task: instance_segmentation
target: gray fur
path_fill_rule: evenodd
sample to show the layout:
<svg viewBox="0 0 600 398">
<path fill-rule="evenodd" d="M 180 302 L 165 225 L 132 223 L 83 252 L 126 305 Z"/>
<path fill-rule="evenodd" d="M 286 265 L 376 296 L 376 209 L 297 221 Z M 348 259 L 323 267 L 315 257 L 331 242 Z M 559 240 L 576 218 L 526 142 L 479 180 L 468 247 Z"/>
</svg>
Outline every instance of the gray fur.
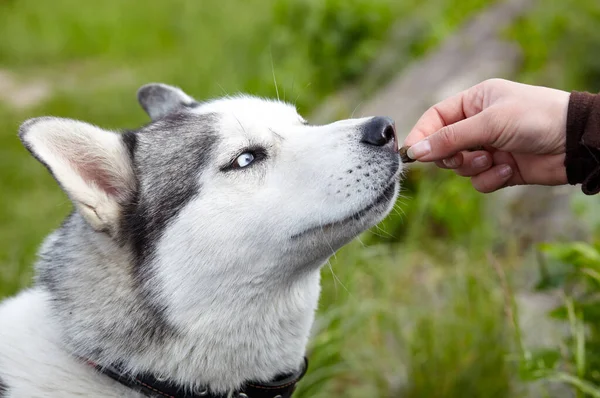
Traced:
<svg viewBox="0 0 600 398">
<path fill-rule="evenodd" d="M 174 87 L 157 83 L 153 83 L 142 86 L 137 93 L 139 103 L 148 114 L 152 120 L 156 120 L 170 114 L 174 113 L 183 108 L 191 108 L 195 107 L 199 104 L 180 90 Z"/>
<path fill-rule="evenodd" d="M 1 377 L 0 378 L 0 398 L 7 397 L 8 391 L 8 387 L 3 381 Z"/>
</svg>

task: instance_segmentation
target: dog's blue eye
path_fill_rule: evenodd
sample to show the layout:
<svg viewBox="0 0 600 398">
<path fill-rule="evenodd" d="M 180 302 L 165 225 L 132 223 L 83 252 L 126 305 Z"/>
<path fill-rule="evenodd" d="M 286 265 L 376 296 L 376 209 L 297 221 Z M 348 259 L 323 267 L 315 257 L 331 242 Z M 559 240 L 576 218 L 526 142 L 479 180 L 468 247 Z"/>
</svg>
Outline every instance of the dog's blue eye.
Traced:
<svg viewBox="0 0 600 398">
<path fill-rule="evenodd" d="M 253 147 L 251 148 L 245 148 L 245 152 L 238 152 L 240 154 L 227 164 L 221 167 L 220 170 L 224 172 L 242 169 L 259 162 L 267 158 L 267 153 L 265 149 L 260 147 Z"/>
<path fill-rule="evenodd" d="M 255 158 L 253 154 L 249 152 L 246 152 L 237 157 L 235 161 L 235 165 L 240 168 L 243 168 L 249 165 L 253 162 Z"/>
</svg>

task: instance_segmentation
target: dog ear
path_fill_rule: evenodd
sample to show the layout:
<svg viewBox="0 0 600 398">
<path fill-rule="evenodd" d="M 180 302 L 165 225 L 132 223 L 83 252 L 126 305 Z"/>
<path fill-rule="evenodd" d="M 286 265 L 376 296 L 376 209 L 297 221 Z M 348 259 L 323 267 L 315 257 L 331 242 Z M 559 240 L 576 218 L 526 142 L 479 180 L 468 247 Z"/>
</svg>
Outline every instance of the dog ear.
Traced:
<svg viewBox="0 0 600 398">
<path fill-rule="evenodd" d="M 143 108 L 153 121 L 158 119 L 183 108 L 188 108 L 197 106 L 198 102 L 178 88 L 164 84 L 156 83 L 151 83 L 143 86 L 138 90 L 137 95 L 138 101 Z"/>
<path fill-rule="evenodd" d="M 102 129 L 80 121 L 49 117 L 43 117 L 29 120 L 22 124 L 19 130 L 20 139 L 33 156 L 46 166 L 83 216 L 95 230 L 113 233 L 117 227 L 122 207 L 131 200 L 135 190 L 135 179 L 130 151 L 123 135 Z"/>
</svg>

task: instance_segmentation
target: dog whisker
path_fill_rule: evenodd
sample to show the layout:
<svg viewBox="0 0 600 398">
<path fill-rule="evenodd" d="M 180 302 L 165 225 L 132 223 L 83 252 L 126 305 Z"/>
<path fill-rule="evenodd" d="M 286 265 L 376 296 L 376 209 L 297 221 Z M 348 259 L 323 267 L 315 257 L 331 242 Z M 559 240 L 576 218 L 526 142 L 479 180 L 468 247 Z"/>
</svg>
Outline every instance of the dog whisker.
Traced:
<svg viewBox="0 0 600 398">
<path fill-rule="evenodd" d="M 351 114 L 350 118 L 352 119 L 353 118 L 356 111 L 362 104 L 363 103 L 362 101 L 356 106 Z"/>
<path fill-rule="evenodd" d="M 229 96 L 229 94 L 220 83 L 216 82 L 216 83 L 222 91 L 225 96 Z"/>
<path fill-rule="evenodd" d="M 366 248 L 367 247 L 360 237 L 361 236 L 357 236 L 356 239 L 362 246 L 364 248 Z"/>
<path fill-rule="evenodd" d="M 280 100 L 279 92 L 277 82 L 275 75 L 274 65 L 273 60 L 272 52 L 270 48 L 270 56 L 272 71 L 273 78 L 276 91 L 277 99 Z"/>
<path fill-rule="evenodd" d="M 339 283 L 349 295 L 350 297 L 354 298 L 354 297 L 347 287 L 345 285 L 339 278 L 334 271 L 330 261 L 328 259 L 327 263 L 333 278 L 334 278 L 334 283 L 336 295 L 337 298 L 337 283 Z"/>
</svg>

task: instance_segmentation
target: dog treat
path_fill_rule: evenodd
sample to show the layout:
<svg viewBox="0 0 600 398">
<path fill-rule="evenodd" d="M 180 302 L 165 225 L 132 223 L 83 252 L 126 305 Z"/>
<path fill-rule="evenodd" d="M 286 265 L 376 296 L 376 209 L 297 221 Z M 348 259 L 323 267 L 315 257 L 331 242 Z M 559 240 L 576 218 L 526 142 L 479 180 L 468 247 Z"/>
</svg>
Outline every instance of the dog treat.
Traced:
<svg viewBox="0 0 600 398">
<path fill-rule="evenodd" d="M 409 146 L 404 146 L 400 148 L 399 151 L 400 156 L 403 163 L 411 163 L 415 161 L 415 160 L 410 158 L 407 154 L 407 152 L 409 148 Z"/>
</svg>

